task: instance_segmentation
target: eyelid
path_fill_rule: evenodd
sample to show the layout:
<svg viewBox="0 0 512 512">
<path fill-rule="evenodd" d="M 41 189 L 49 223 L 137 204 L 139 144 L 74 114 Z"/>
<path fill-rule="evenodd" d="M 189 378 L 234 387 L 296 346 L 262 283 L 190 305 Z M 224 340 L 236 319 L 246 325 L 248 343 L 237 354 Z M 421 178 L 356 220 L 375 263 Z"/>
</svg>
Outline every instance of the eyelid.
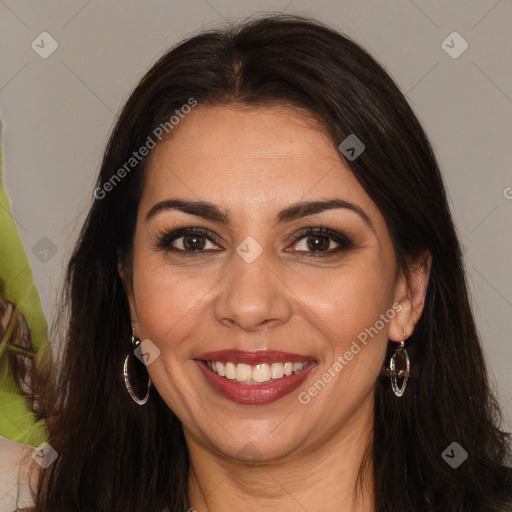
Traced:
<svg viewBox="0 0 512 512">
<path fill-rule="evenodd" d="M 202 236 L 212 243 L 223 248 L 221 239 L 213 232 L 208 229 L 192 225 L 182 226 L 182 227 L 162 229 L 157 237 L 157 241 L 156 248 L 182 254 L 186 256 L 202 254 L 209 254 L 213 252 L 220 252 L 216 249 L 192 251 L 188 251 L 172 247 L 171 243 L 185 236 L 194 235 L 198 235 Z M 286 240 L 294 244 L 305 238 L 316 236 L 324 236 L 338 244 L 338 247 L 325 251 L 292 251 L 304 256 L 310 256 L 317 257 L 334 255 L 342 251 L 353 248 L 355 245 L 351 238 L 339 231 L 326 227 L 321 224 L 318 226 L 309 226 L 294 232 L 286 237 Z"/>
<path fill-rule="evenodd" d="M 208 229 L 195 226 L 185 226 L 175 229 L 162 229 L 157 236 L 157 241 L 156 248 L 166 249 L 170 247 L 171 242 L 188 235 L 199 235 L 203 236 L 213 243 L 222 247 L 222 241 L 217 235 Z M 187 252 L 192 253 L 195 251 L 185 251 L 178 249 L 172 248 L 179 252 Z M 201 252 L 209 252 L 207 251 L 198 251 Z"/>
<path fill-rule="evenodd" d="M 319 226 L 313 226 L 304 228 L 289 235 L 288 239 L 292 240 L 292 243 L 295 244 L 305 238 L 321 235 L 324 236 L 337 243 L 339 247 L 328 251 L 306 251 L 305 254 L 316 255 L 328 255 L 336 253 L 340 251 L 353 248 L 355 245 L 351 238 L 339 231 L 331 229 L 320 224 Z M 303 253 L 305 251 L 297 251 Z"/>
</svg>

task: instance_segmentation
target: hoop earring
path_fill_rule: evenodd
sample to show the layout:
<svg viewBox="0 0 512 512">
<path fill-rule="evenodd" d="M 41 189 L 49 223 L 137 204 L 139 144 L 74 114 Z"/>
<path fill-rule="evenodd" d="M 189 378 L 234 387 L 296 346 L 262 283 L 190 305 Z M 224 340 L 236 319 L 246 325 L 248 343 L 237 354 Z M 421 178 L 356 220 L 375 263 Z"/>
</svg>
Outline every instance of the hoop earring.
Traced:
<svg viewBox="0 0 512 512">
<path fill-rule="evenodd" d="M 140 344 L 140 339 L 136 338 L 134 334 L 134 329 L 132 329 L 132 333 L 131 342 L 133 346 L 131 350 L 128 353 L 124 360 L 123 371 L 124 382 L 127 390 L 134 402 L 139 405 L 143 405 L 148 401 L 151 384 L 151 380 L 143 362 L 138 358 L 136 356 L 134 352 Z M 147 377 L 147 384 L 142 386 L 140 384 L 133 387 L 130 382 L 129 371 L 130 371 L 129 366 L 143 378 L 143 373 L 146 373 Z M 142 399 L 138 397 L 144 395 Z"/>
<path fill-rule="evenodd" d="M 403 396 L 410 373 L 410 360 L 407 351 L 404 346 L 407 335 L 404 329 L 404 338 L 400 343 L 399 347 L 396 348 L 390 359 L 391 383 L 394 394 L 398 397 Z M 397 378 L 403 378 L 402 384 L 399 388 Z"/>
</svg>

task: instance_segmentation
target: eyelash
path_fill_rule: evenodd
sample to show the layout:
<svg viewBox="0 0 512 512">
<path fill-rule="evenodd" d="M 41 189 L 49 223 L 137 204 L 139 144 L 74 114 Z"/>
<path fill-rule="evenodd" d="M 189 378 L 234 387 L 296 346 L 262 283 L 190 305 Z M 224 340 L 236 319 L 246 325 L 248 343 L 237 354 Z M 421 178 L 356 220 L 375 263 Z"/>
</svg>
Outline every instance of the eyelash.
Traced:
<svg viewBox="0 0 512 512">
<path fill-rule="evenodd" d="M 294 244 L 301 240 L 316 236 L 319 237 L 324 236 L 338 244 L 338 247 L 327 251 L 298 251 L 305 257 L 325 257 L 334 255 L 342 251 L 345 251 L 353 248 L 354 246 L 353 242 L 345 235 L 334 230 L 324 227 L 320 224 L 319 226 L 306 228 L 298 232 L 293 234 L 290 238 Z"/>
<path fill-rule="evenodd" d="M 296 251 L 303 257 L 324 257 L 331 256 L 339 252 L 348 250 L 354 247 L 353 242 L 345 235 L 320 225 L 316 227 L 309 227 L 291 235 L 289 239 L 295 244 L 302 239 L 317 236 L 325 236 L 339 245 L 338 247 L 327 251 Z M 212 252 L 212 250 L 201 250 L 189 251 L 172 247 L 171 243 L 183 237 L 193 235 L 199 235 L 218 245 L 222 245 L 219 237 L 212 232 L 206 229 L 197 227 L 185 227 L 168 232 L 164 232 L 158 236 L 156 247 L 160 249 L 180 253 L 186 257 L 195 256 L 201 253 Z"/>
</svg>

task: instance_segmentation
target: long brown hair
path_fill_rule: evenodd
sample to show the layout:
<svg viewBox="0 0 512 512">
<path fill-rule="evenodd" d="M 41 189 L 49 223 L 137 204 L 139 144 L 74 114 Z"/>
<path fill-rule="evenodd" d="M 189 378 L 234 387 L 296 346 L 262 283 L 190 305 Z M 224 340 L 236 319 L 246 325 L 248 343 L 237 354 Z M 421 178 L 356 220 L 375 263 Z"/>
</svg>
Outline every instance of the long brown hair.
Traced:
<svg viewBox="0 0 512 512">
<path fill-rule="evenodd" d="M 166 52 L 141 80 L 124 107 L 108 143 L 97 182 L 97 190 L 106 191 L 96 195 L 68 266 L 62 316 L 66 326 L 64 361 L 50 404 L 49 441 L 60 457 L 43 472 L 37 498 L 38 511 L 150 512 L 187 511 L 188 454 L 181 423 L 154 389 L 145 407 L 134 405 L 121 379 L 123 358 L 130 349 L 130 319 L 126 296 L 117 269 L 117 253 L 130 262 L 137 210 L 144 183 L 146 157 L 117 180 L 114 176 L 153 133 L 192 97 L 200 104 L 222 105 L 235 103 L 253 106 L 285 104 L 307 109 L 322 121 L 336 145 L 353 133 L 367 146 L 360 157 L 346 164 L 384 215 L 394 246 L 398 266 L 406 273 L 406 261 L 426 248 L 432 253 L 432 266 L 424 311 L 407 346 L 417 378 L 411 380 L 402 399 L 392 393 L 389 379 L 378 377 L 375 387 L 374 439 L 371 454 L 375 479 L 375 503 L 377 512 L 467 511 L 499 511 L 512 496 L 511 472 L 506 466 L 510 452 L 509 435 L 500 430 L 500 411 L 489 387 L 484 360 L 469 302 L 462 257 L 439 169 L 428 139 L 408 103 L 389 75 L 365 50 L 345 36 L 313 20 L 284 15 L 252 20 L 194 36 Z M 442 452 L 454 441 L 468 452 L 468 459 L 454 471 L 443 459 Z"/>
</svg>

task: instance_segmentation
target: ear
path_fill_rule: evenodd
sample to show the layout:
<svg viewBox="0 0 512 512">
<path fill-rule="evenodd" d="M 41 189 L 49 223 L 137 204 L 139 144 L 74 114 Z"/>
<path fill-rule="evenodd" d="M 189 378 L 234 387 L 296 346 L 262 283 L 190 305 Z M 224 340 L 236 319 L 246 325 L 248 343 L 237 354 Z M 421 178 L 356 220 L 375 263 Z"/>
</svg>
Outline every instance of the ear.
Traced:
<svg viewBox="0 0 512 512">
<path fill-rule="evenodd" d="M 130 311 L 131 324 L 136 334 L 138 330 L 138 319 L 137 310 L 134 297 L 133 288 L 133 284 L 131 274 L 127 268 L 126 265 L 125 259 L 122 253 L 119 250 L 117 253 L 117 265 L 118 273 L 122 281 L 124 290 L 126 294 L 128 300 Z"/>
<path fill-rule="evenodd" d="M 429 250 L 425 250 L 412 262 L 408 264 L 407 272 L 402 272 L 398 278 L 394 289 L 395 304 L 398 303 L 401 307 L 400 309 L 396 308 L 397 313 L 390 323 L 389 331 L 388 335 L 391 340 L 399 342 L 410 337 L 422 313 L 424 305 L 430 274 L 432 257 Z"/>
</svg>

